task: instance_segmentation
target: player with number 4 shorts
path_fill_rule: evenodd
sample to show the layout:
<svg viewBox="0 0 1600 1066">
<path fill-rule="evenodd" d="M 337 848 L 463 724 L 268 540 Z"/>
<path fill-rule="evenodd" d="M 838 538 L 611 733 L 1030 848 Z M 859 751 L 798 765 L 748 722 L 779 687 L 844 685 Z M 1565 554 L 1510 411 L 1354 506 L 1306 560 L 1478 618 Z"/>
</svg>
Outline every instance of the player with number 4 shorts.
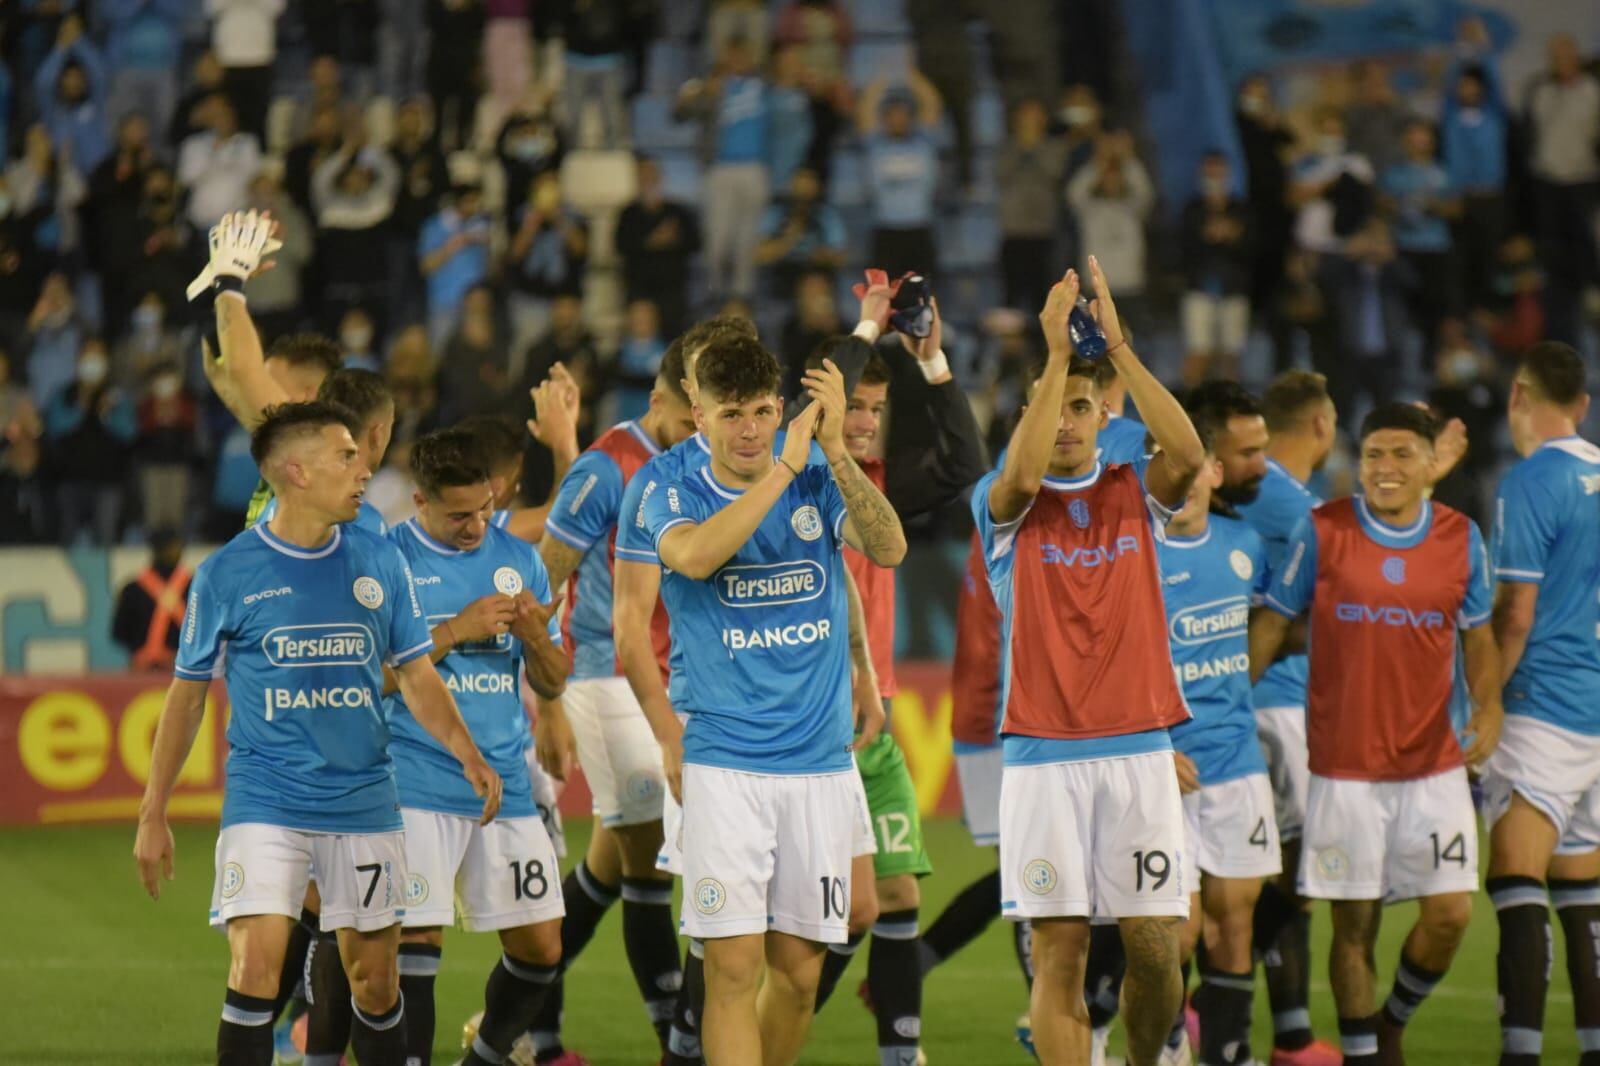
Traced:
<svg viewBox="0 0 1600 1066">
<path fill-rule="evenodd" d="M 1299 878 L 1305 896 L 1333 900 L 1331 967 L 1345 1063 L 1377 1063 L 1381 1049 L 1396 1056 L 1406 1023 L 1447 970 L 1465 932 L 1477 883 L 1477 825 L 1465 770 L 1492 752 L 1501 727 L 1499 656 L 1489 627 L 1490 593 L 1485 551 L 1477 527 L 1462 514 L 1427 500 L 1437 428 L 1432 414 L 1408 404 L 1387 404 L 1368 413 L 1360 437 L 1361 496 L 1322 505 L 1300 524 L 1267 596 L 1267 610 L 1251 621 L 1251 665 L 1256 676 L 1275 655 L 1293 618 L 1308 612 L 1310 655 L 1308 738 L 1311 778 Z M 1373 1014 L 1376 979 L 1371 960 L 1384 903 L 1418 898 L 1420 915 L 1401 957 L 1394 988 L 1380 1015 Z M 1475 707 L 1465 753 L 1452 726 L 1449 710 L 1459 630 Z"/>
<path fill-rule="evenodd" d="M 539 811 L 523 754 L 531 741 L 520 694 L 522 674 L 540 697 L 554 698 L 564 686 L 567 666 L 547 574 L 533 547 L 490 522 L 494 509 L 489 473 L 470 433 L 443 429 L 414 442 L 411 459 L 417 515 L 388 534 L 410 565 L 416 592 L 431 630 L 433 657 L 476 742 L 506 784 L 500 818 L 483 825 L 473 815 L 471 796 L 448 771 L 447 755 L 418 723 L 403 692 L 388 702 L 409 872 L 399 960 L 412 1052 L 423 1065 L 434 1042 L 434 985 L 440 962 L 444 928 L 459 919 L 465 930 L 498 932 L 504 952 L 487 979 L 484 1011 L 465 1062 L 500 1063 L 534 1018 L 559 970 L 563 906 L 557 857 Z"/>
<path fill-rule="evenodd" d="M 1118 919 L 1129 965 L 1124 1008 L 1132 1064 L 1154 1066 L 1179 1006 L 1178 923 L 1189 915 L 1189 891 L 1183 873 L 1184 823 L 1169 729 L 1189 717 L 1171 667 L 1156 553 L 1159 532 L 1185 499 L 1205 453 L 1188 416 L 1130 349 L 1098 261 L 1091 257 L 1102 357 L 1111 359 L 1161 451 L 1147 461 L 1106 466 L 1096 458 L 1097 436 L 1106 419 L 1094 362 L 1074 356 L 1068 325 L 1078 298 L 1079 278 L 1073 270 L 1052 288 L 1040 320 L 1050 352 L 999 469 L 980 480 L 972 502 L 993 592 L 1002 614 L 1003 746 L 1005 765 L 1000 802 L 1002 913 L 1033 923 L 1032 1037 L 1041 1060 L 1050 1064 L 1088 1061 L 1091 1033 L 1081 1007 L 1091 917 Z"/>
<path fill-rule="evenodd" d="M 460 773 L 482 819 L 492 819 L 499 807 L 501 783 L 472 740 L 428 655 L 432 645 L 404 558 L 389 541 L 351 525 L 371 473 L 360 460 L 347 410 L 315 402 L 283 405 L 268 412 L 252 436 L 252 453 L 280 503 L 276 518 L 241 533 L 202 564 L 193 583 L 174 680 L 158 729 L 134 853 L 148 892 L 157 896 L 159 871 L 171 874 L 173 843 L 164 815 L 174 782 L 197 732 L 213 672 L 222 669 L 231 698 L 227 779 L 217 851 L 211 922 L 226 927 L 233 958 L 217 1043 L 219 1062 L 267 1062 L 272 1056 L 271 1024 L 286 942 L 315 865 L 322 891 L 321 926 L 336 932 L 354 998 L 354 1049 L 364 1064 L 402 1066 L 408 1050 L 396 958 L 407 878 L 401 817 L 381 697 L 387 664 L 422 728 L 438 742 L 446 771 Z"/>
</svg>

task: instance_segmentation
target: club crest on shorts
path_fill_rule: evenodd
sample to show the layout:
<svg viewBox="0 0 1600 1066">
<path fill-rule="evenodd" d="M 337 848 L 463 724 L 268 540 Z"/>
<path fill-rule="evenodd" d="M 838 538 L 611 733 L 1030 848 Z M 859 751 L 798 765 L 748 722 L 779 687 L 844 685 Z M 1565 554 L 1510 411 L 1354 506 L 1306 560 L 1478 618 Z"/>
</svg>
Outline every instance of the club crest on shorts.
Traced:
<svg viewBox="0 0 1600 1066">
<path fill-rule="evenodd" d="M 714 878 L 703 878 L 696 883 L 693 893 L 694 904 L 697 911 L 704 915 L 711 915 L 720 911 L 726 903 L 726 893 L 722 884 Z"/>
<path fill-rule="evenodd" d="M 791 526 L 795 534 L 803 540 L 808 541 L 815 541 L 821 537 L 823 529 L 820 513 L 814 505 L 806 504 L 794 511 L 791 517 Z"/>
<path fill-rule="evenodd" d="M 1080 529 L 1086 528 L 1090 523 L 1091 515 L 1090 508 L 1086 501 L 1080 498 L 1075 498 L 1070 503 L 1068 507 L 1069 516 L 1074 525 Z"/>
<path fill-rule="evenodd" d="M 382 586 L 376 579 L 369 576 L 360 576 L 354 582 L 353 593 L 358 603 L 370 609 L 375 610 L 382 606 L 384 599 L 384 591 Z"/>
<path fill-rule="evenodd" d="M 243 869 L 237 862 L 229 862 L 224 865 L 221 886 L 221 894 L 223 898 L 228 899 L 237 895 L 242 889 L 245 879 Z"/>
<path fill-rule="evenodd" d="M 1230 552 L 1229 558 L 1230 566 L 1237 577 L 1242 580 L 1250 580 L 1254 572 L 1254 565 L 1248 554 L 1241 550 L 1235 549 Z"/>
<path fill-rule="evenodd" d="M 405 897 L 405 903 L 407 907 L 414 907 L 422 904 L 428 899 L 430 892 L 428 882 L 419 874 L 413 872 L 408 874 Z"/>
<path fill-rule="evenodd" d="M 519 572 L 511 567 L 499 567 L 493 575 L 493 582 L 496 589 L 503 594 L 509 596 L 515 596 L 523 590 L 523 581 Z"/>
<path fill-rule="evenodd" d="M 1397 556 L 1392 556 L 1385 559 L 1382 565 L 1381 571 L 1384 578 L 1390 583 L 1396 585 L 1404 584 L 1406 580 L 1406 570 L 1404 558 Z"/>
<path fill-rule="evenodd" d="M 1057 881 L 1057 874 L 1051 863 L 1042 859 L 1035 859 L 1026 864 L 1023 870 L 1023 882 L 1030 892 L 1039 895 L 1045 895 L 1055 888 Z"/>
<path fill-rule="evenodd" d="M 1342 880 L 1347 874 L 1349 870 L 1349 862 L 1348 857 L 1342 849 L 1336 848 L 1321 849 L 1317 854 L 1316 861 L 1317 870 L 1322 877 L 1328 880 Z"/>
<path fill-rule="evenodd" d="M 625 790 L 629 798 L 640 801 L 646 801 L 658 796 L 660 792 L 659 778 L 650 770 L 639 770 L 630 774 L 625 783 Z"/>
</svg>

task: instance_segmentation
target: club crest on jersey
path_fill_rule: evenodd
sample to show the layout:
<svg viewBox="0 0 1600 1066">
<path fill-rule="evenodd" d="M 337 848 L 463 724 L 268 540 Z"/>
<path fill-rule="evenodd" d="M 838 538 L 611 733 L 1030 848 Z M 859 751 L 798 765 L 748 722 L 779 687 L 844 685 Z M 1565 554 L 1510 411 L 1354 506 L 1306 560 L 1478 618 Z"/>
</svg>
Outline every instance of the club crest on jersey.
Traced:
<svg viewBox="0 0 1600 1066">
<path fill-rule="evenodd" d="M 1230 566 L 1237 577 L 1241 580 L 1250 580 L 1254 573 L 1254 564 L 1247 553 L 1239 549 L 1235 549 L 1230 552 L 1229 558 Z"/>
<path fill-rule="evenodd" d="M 244 873 L 241 866 L 235 862 L 227 862 L 223 870 L 221 888 L 221 896 L 226 899 L 230 899 L 237 895 L 242 889 L 244 884 Z"/>
<path fill-rule="evenodd" d="M 1069 516 L 1074 525 L 1080 529 L 1087 528 L 1091 519 L 1091 513 L 1088 503 L 1081 498 L 1075 498 L 1069 503 L 1068 510 Z"/>
<path fill-rule="evenodd" d="M 511 567 L 499 567 L 493 575 L 493 582 L 496 589 L 507 596 L 515 596 L 523 590 L 523 579 L 518 571 Z"/>
<path fill-rule="evenodd" d="M 1045 895 L 1054 889 L 1057 883 L 1057 874 L 1052 864 L 1042 859 L 1035 859 L 1026 864 L 1023 871 L 1023 881 L 1028 890 L 1037 895 Z"/>
<path fill-rule="evenodd" d="M 1406 580 L 1406 571 L 1404 559 L 1398 556 L 1390 556 L 1383 562 L 1381 570 L 1383 577 L 1390 583 L 1396 585 L 1404 584 Z"/>
<path fill-rule="evenodd" d="M 414 907 L 423 903 L 428 899 L 430 892 L 428 882 L 419 874 L 409 872 L 405 896 L 405 903 L 407 907 Z"/>
<path fill-rule="evenodd" d="M 791 526 L 795 534 L 803 540 L 810 542 L 815 541 L 822 536 L 823 528 L 820 512 L 815 506 L 807 504 L 794 511 L 791 517 Z"/>
<path fill-rule="evenodd" d="M 694 885 L 693 898 L 696 910 L 705 915 L 711 915 L 720 911 L 726 903 L 726 893 L 722 884 L 714 878 L 703 878 Z"/>
<path fill-rule="evenodd" d="M 353 588 L 353 592 L 356 599 L 360 604 L 370 609 L 375 610 L 382 606 L 384 599 L 384 591 L 382 585 L 375 579 L 369 576 L 361 576 L 356 579 Z"/>
</svg>

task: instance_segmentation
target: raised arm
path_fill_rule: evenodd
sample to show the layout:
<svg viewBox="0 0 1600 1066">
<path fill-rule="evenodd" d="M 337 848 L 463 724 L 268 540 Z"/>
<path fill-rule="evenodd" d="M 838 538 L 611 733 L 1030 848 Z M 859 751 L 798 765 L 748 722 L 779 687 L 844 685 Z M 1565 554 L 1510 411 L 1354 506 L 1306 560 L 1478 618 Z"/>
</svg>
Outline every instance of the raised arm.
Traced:
<svg viewBox="0 0 1600 1066">
<path fill-rule="evenodd" d="M 547 380 L 529 391 L 536 411 L 526 424 L 530 435 L 550 451 L 553 467 L 551 487 L 545 501 L 539 505 L 517 509 L 509 517 L 506 527 L 507 531 L 531 543 L 543 544 L 546 521 L 568 472 L 580 453 L 576 427 L 582 401 L 578 386 L 562 362 L 552 364 Z M 552 589 L 561 584 L 552 577 Z"/>
<path fill-rule="evenodd" d="M 942 326 L 936 299 L 933 303 L 933 328 L 927 337 L 919 339 L 901 335 L 902 346 L 914 357 L 928 384 L 920 414 L 932 426 L 934 437 L 932 448 L 888 450 L 885 472 L 886 496 L 902 520 L 914 518 L 949 503 L 987 473 L 988 465 L 982 438 L 966 394 L 952 376 L 942 346 Z M 904 407 L 896 407 L 899 418 L 908 413 Z"/>
<path fill-rule="evenodd" d="M 1000 525 L 1020 518 L 1033 503 L 1047 471 L 1061 419 L 1071 347 L 1067 329 L 1068 317 L 1078 298 L 1079 277 L 1071 268 L 1050 291 L 1040 319 L 1047 345 L 1047 362 L 1011 438 L 1000 473 L 990 487 L 987 505 L 991 518 Z"/>
<path fill-rule="evenodd" d="M 867 136 L 877 132 L 879 109 L 887 88 L 887 81 L 881 75 L 868 84 L 858 100 L 856 118 L 857 129 L 860 135 Z"/>
<path fill-rule="evenodd" d="M 1144 365 L 1134 352 L 1123 333 L 1112 296 L 1097 259 L 1092 254 L 1088 260 L 1098 297 L 1091 303 L 1091 310 L 1106 336 L 1107 354 L 1159 448 L 1159 455 L 1152 458 L 1146 473 L 1146 491 L 1160 503 L 1174 509 L 1181 506 L 1204 459 L 1204 448 L 1192 423 L 1179 402 Z"/>
<path fill-rule="evenodd" d="M 918 107 L 918 122 L 925 127 L 935 127 L 940 120 L 943 108 L 943 101 L 938 91 L 919 69 L 913 67 L 908 74 L 909 85 Z"/>
<path fill-rule="evenodd" d="M 502 781 L 483 758 L 471 736 L 447 687 L 439 676 L 431 659 L 420 656 L 400 665 L 395 669 L 402 698 L 416 721 L 461 763 L 464 775 L 477 795 L 484 798 L 485 803 L 480 823 L 486 825 L 495 817 L 501 803 Z"/>
<path fill-rule="evenodd" d="M 846 405 L 843 373 L 829 360 L 824 360 L 823 368 L 806 371 L 803 379 L 805 387 L 822 413 L 817 438 L 828 461 L 833 478 L 843 498 L 847 515 L 843 530 L 844 540 L 877 566 L 896 567 L 906 553 L 906 541 L 899 517 L 883 495 L 850 456 L 844 441 L 843 427 Z"/>
<path fill-rule="evenodd" d="M 167 808 L 179 774 L 193 746 L 204 716 L 204 705 L 209 682 L 175 678 L 169 687 L 155 735 L 147 784 L 140 804 L 134 855 L 145 890 L 154 900 L 159 898 L 161 879 L 174 880 L 174 839 L 167 822 Z"/>
<path fill-rule="evenodd" d="M 267 372 L 262 344 L 242 294 L 222 292 L 215 299 L 215 313 L 220 351 L 218 367 L 229 383 L 228 388 L 240 407 L 236 415 L 247 430 L 252 430 L 261 422 L 265 408 L 286 402 L 289 398 L 282 388 Z"/>
</svg>

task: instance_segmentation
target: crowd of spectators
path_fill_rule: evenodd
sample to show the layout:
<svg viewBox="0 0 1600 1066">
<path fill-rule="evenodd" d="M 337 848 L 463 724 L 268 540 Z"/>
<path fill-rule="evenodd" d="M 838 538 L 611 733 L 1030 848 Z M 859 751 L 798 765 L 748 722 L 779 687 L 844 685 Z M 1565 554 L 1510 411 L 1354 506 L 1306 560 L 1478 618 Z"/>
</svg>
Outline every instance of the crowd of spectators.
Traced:
<svg viewBox="0 0 1600 1066">
<path fill-rule="evenodd" d="M 706 0 L 689 26 L 674 5 L 628 0 L 39 0 L 0 9 L 0 540 L 108 544 L 160 527 L 217 539 L 236 529 L 255 478 L 242 432 L 209 393 L 198 363 L 203 326 L 183 298 L 211 224 L 234 206 L 265 208 L 282 224 L 276 268 L 249 282 L 248 299 L 266 340 L 311 328 L 336 338 L 348 363 L 384 372 L 400 399 L 396 462 L 415 433 L 475 413 L 524 418 L 528 390 L 561 360 L 584 388 L 586 426 L 639 413 L 666 342 L 700 313 L 750 312 L 791 369 L 841 323 L 839 292 L 861 265 L 940 275 L 951 218 L 986 212 L 996 237 L 974 297 L 943 289 L 947 335 L 979 410 L 999 424 L 1017 404 L 1016 373 L 1038 351 L 1032 319 L 1052 278 L 1093 249 L 1134 328 L 1182 338 L 1173 379 L 1235 376 L 1251 343 L 1270 349 L 1272 366 L 1309 365 L 1325 372 L 1347 413 L 1425 374 L 1436 404 L 1461 417 L 1497 406 L 1506 357 L 1542 336 L 1578 340 L 1599 284 L 1600 84 L 1569 37 L 1549 41 L 1548 69 L 1526 86 L 1505 87 L 1482 26 L 1469 20 L 1434 85 L 1397 93 L 1390 68 L 1369 60 L 1327 79 L 1317 100 L 1281 107 L 1282 85 L 1258 76 L 1237 87 L 1236 141 L 1205 156 L 1187 203 L 1162 202 L 1159 149 L 1140 137 L 1139 108 L 1107 73 L 1117 21 L 1099 11 L 1068 35 L 1051 5 L 1030 0 L 1001 15 L 962 0 L 909 0 L 901 61 L 853 62 L 860 41 L 848 5 L 832 0 Z M 987 142 L 975 122 L 974 85 L 988 75 L 996 84 L 1006 127 Z M 698 160 L 688 184 L 642 147 L 670 131 Z M 968 21 L 986 26 L 992 72 L 966 49 Z M 671 70 L 659 43 L 691 58 Z"/>
</svg>

